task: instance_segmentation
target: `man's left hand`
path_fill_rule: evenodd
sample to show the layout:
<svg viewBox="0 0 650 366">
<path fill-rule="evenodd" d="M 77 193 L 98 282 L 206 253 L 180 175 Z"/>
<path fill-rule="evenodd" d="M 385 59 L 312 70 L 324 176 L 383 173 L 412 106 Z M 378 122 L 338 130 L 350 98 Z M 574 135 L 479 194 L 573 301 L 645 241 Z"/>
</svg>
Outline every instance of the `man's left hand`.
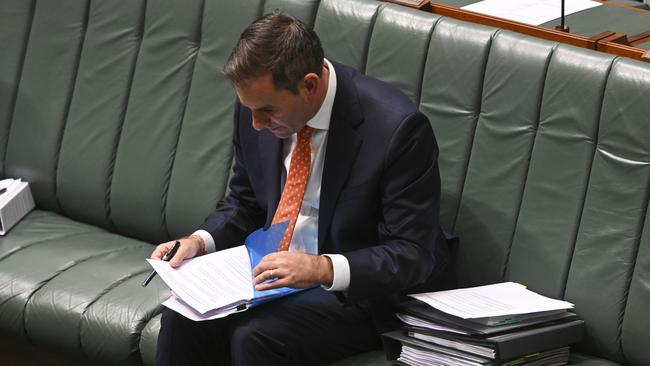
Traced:
<svg viewBox="0 0 650 366">
<path fill-rule="evenodd" d="M 283 251 L 279 251 L 265 256 L 253 270 L 254 282 L 256 290 L 260 291 L 283 287 L 300 288 L 307 288 L 319 284 L 329 287 L 332 283 L 333 276 L 333 272 L 331 260 L 325 256 L 318 256 L 304 253 Z M 269 282 L 264 282 L 268 280 L 274 280 Z"/>
</svg>

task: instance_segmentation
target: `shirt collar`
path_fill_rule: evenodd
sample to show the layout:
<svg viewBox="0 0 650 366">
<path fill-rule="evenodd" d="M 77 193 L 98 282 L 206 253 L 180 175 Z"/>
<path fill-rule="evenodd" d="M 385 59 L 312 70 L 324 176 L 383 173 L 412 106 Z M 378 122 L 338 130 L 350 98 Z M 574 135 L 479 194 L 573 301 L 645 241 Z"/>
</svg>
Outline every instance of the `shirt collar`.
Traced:
<svg viewBox="0 0 650 366">
<path fill-rule="evenodd" d="M 329 130 L 330 121 L 337 87 L 337 80 L 335 71 L 333 65 L 326 59 L 323 60 L 327 65 L 329 71 L 328 88 L 325 98 L 318 112 L 305 124 L 317 130 Z"/>
</svg>

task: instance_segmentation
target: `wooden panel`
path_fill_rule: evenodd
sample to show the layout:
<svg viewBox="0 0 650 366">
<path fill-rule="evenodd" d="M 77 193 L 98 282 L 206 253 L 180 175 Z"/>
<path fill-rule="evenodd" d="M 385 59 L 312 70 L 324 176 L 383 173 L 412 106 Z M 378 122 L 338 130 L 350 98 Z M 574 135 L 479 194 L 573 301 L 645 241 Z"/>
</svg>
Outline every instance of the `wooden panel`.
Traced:
<svg viewBox="0 0 650 366">
<path fill-rule="evenodd" d="M 573 34 L 558 30 L 540 27 L 470 11 L 439 3 L 431 2 L 431 12 L 469 22 L 481 24 L 512 31 L 540 38 L 584 48 L 596 50 L 616 55 L 623 56 L 642 61 L 650 62 L 650 51 L 634 47 L 632 46 L 638 44 L 650 41 L 650 34 L 644 33 L 629 38 L 624 33 L 604 32 L 590 38 L 582 35 Z"/>
<path fill-rule="evenodd" d="M 442 15 L 462 20 L 486 25 L 509 30 L 557 42 L 565 43 L 580 47 L 592 49 L 596 49 L 596 41 L 584 36 L 568 33 L 561 31 L 534 26 L 523 23 L 470 11 L 443 4 L 431 2 L 432 12 Z"/>
<path fill-rule="evenodd" d="M 608 53 L 631 58 L 637 60 L 648 62 L 650 62 L 650 51 L 643 49 L 638 48 L 631 46 L 620 44 L 612 42 L 601 42 L 603 41 L 597 43 L 597 50 Z"/>
</svg>

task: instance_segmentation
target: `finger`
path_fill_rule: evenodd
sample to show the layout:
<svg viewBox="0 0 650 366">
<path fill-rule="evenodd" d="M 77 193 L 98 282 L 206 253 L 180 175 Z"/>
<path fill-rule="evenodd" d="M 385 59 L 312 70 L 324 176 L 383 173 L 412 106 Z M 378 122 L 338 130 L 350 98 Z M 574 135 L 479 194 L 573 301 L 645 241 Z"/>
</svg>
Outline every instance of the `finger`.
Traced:
<svg viewBox="0 0 650 366">
<path fill-rule="evenodd" d="M 262 258 L 262 261 L 267 260 L 265 261 L 270 261 L 276 259 L 280 252 L 272 252 L 266 255 Z"/>
<path fill-rule="evenodd" d="M 252 273 L 254 278 L 256 278 L 263 275 L 265 272 L 271 269 L 270 264 L 261 262 L 254 268 Z"/>
<path fill-rule="evenodd" d="M 255 276 L 253 280 L 253 284 L 257 285 L 257 284 L 265 282 L 269 282 L 277 279 L 278 277 L 278 273 L 277 269 L 270 269 L 262 272 Z"/>
<path fill-rule="evenodd" d="M 173 242 L 167 242 L 157 246 L 152 253 L 150 258 L 153 259 L 157 260 L 161 260 L 165 253 L 167 253 L 171 248 L 173 246 Z"/>
<path fill-rule="evenodd" d="M 265 257 L 264 257 L 252 271 L 253 277 L 256 277 L 264 272 L 268 270 L 277 268 L 278 266 L 275 259 L 271 258 L 272 259 L 266 258 L 269 256 Z"/>
<path fill-rule="evenodd" d="M 173 268 L 177 268 L 182 264 L 185 259 L 188 259 L 193 257 L 196 250 L 193 250 L 191 244 L 187 242 L 182 241 L 180 246 L 176 253 L 170 261 L 170 266 Z"/>
<path fill-rule="evenodd" d="M 289 285 L 291 285 L 289 280 L 285 278 L 282 278 L 275 281 L 269 282 L 265 282 L 255 285 L 255 289 L 259 291 L 269 290 L 284 287 L 292 287 Z"/>
</svg>

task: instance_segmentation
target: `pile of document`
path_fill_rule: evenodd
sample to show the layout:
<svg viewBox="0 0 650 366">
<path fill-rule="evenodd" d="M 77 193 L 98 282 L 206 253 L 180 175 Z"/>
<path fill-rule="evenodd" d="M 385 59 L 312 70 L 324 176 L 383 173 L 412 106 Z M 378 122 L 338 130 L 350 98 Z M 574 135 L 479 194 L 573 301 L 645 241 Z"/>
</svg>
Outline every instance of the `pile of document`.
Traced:
<svg viewBox="0 0 650 366">
<path fill-rule="evenodd" d="M 389 357 L 404 365 L 459 365 L 463 366 L 502 365 L 563 365 L 569 362 L 569 345 L 581 341 L 584 335 L 584 323 L 571 311 L 573 304 L 539 295 L 514 282 L 509 282 L 477 287 L 411 295 L 415 299 L 401 304 L 397 316 L 405 325 L 400 329 L 383 335 L 401 346 Z"/>
<path fill-rule="evenodd" d="M 264 256 L 275 251 L 288 225 L 287 221 L 270 226 L 267 230 L 259 229 L 250 234 L 242 245 L 187 260 L 178 268 L 171 268 L 168 262 L 146 259 L 172 291 L 172 296 L 161 304 L 192 320 L 201 321 L 224 317 L 234 313 L 244 311 L 251 307 L 300 291 L 301 290 L 283 287 L 270 290 L 260 291 L 256 290 L 253 284 L 252 269 L 261 261 Z"/>
<path fill-rule="evenodd" d="M 28 183 L 20 180 L 22 179 L 4 179 L 0 181 L 0 235 L 4 235 L 21 219 L 35 207 L 35 204 Z"/>
</svg>

